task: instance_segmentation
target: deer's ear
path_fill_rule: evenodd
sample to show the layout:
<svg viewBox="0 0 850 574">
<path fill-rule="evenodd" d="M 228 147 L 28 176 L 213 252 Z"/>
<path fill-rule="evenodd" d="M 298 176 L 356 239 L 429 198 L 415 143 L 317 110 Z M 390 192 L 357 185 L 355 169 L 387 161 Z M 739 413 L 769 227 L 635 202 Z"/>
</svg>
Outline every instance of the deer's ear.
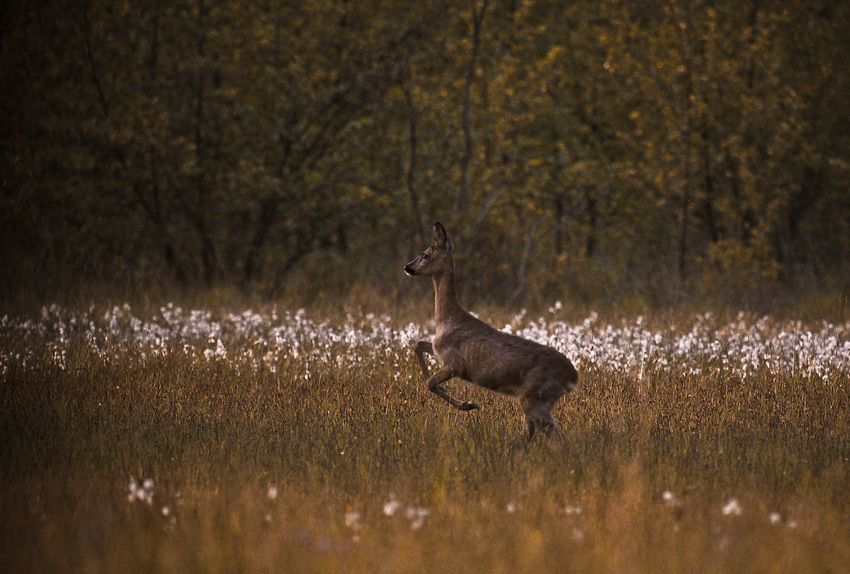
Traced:
<svg viewBox="0 0 850 574">
<path fill-rule="evenodd" d="M 434 242 L 437 247 L 441 249 L 445 249 L 450 242 L 444 227 L 440 222 L 434 222 Z"/>
</svg>

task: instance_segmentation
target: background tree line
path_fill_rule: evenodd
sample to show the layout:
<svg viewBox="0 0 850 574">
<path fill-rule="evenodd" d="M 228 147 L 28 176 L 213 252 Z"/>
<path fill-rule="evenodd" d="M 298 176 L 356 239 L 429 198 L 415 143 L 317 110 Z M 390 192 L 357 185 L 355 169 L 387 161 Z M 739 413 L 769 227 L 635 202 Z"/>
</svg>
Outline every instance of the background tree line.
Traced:
<svg viewBox="0 0 850 574">
<path fill-rule="evenodd" d="M 680 1 L 604 0 L 566 2 L 513 0 L 431 1 L 269 0 L 46 0 L 5 4 L 0 19 L 1 170 L 0 291 L 6 301 L 25 291 L 47 295 L 84 281 L 99 281 L 141 289 L 165 283 L 196 288 L 234 286 L 263 298 L 296 290 L 340 292 L 355 282 L 386 290 L 398 285 L 401 265 L 429 241 L 431 220 L 442 219 L 459 245 L 464 297 L 498 303 L 549 303 L 558 297 L 604 302 L 633 295 L 660 306 L 697 298 L 749 303 L 789 294 L 844 291 L 850 282 L 850 14 L 847 2 L 802 0 Z"/>
</svg>

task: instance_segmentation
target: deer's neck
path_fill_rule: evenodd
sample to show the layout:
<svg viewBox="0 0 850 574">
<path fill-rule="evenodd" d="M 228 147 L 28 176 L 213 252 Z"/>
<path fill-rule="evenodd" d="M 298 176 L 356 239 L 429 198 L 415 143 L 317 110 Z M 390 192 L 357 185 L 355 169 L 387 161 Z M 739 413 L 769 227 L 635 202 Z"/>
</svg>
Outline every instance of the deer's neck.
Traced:
<svg viewBox="0 0 850 574">
<path fill-rule="evenodd" d="M 443 273 L 432 277 L 435 293 L 435 318 L 438 325 L 451 318 L 464 312 L 458 301 L 455 285 L 455 275 L 453 269 L 449 272 Z"/>
</svg>

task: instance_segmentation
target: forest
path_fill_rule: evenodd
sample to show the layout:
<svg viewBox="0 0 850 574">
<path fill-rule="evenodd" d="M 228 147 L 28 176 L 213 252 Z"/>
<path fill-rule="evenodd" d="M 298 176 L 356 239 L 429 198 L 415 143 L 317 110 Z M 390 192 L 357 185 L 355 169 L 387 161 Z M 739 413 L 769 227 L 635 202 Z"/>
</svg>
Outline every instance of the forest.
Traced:
<svg viewBox="0 0 850 574">
<path fill-rule="evenodd" d="M 474 0 L 467 2 L 227 0 L 41 0 L 5 3 L 0 12 L 0 298 L 7 306 L 28 296 L 48 301 L 81 286 L 103 285 L 126 296 L 159 289 L 231 289 L 257 299 L 349 292 L 355 286 L 389 296 L 413 289 L 401 272 L 402 265 L 430 242 L 431 221 L 442 220 L 454 239 L 463 299 L 491 304 L 542 306 L 561 299 L 600 305 L 631 299 L 651 307 L 719 302 L 750 308 L 817 294 L 847 299 L 850 272 L 850 5 L 830 0 L 671 1 L 623 0 L 572 1 Z"/>
</svg>

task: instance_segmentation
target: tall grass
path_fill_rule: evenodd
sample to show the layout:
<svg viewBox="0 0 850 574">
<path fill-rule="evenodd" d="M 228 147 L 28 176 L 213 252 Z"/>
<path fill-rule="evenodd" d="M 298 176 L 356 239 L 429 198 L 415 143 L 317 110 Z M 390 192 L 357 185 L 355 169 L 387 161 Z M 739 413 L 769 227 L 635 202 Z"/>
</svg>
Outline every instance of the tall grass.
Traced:
<svg viewBox="0 0 850 574">
<path fill-rule="evenodd" d="M 70 312 L 52 307 L 37 320 L 5 318 L 0 325 L 0 565 L 3 572 L 424 572 L 447 571 L 476 572 L 766 572 L 841 571 L 850 561 L 850 394 L 847 370 L 850 330 L 847 325 L 814 327 L 742 317 L 730 324 L 704 317 L 652 329 L 636 319 L 604 326 L 594 317 L 577 326 L 549 319 L 510 318 L 511 330 L 561 346 L 580 365 L 580 387 L 555 409 L 564 431 L 559 439 L 525 444 L 515 401 L 456 382 L 456 394 L 483 406 L 471 414 L 454 411 L 423 389 L 409 343 L 428 332 L 428 325 L 395 324 L 391 318 L 357 314 L 321 324 L 301 313 L 213 315 L 171 307 L 143 320 L 127 308 Z"/>
</svg>

